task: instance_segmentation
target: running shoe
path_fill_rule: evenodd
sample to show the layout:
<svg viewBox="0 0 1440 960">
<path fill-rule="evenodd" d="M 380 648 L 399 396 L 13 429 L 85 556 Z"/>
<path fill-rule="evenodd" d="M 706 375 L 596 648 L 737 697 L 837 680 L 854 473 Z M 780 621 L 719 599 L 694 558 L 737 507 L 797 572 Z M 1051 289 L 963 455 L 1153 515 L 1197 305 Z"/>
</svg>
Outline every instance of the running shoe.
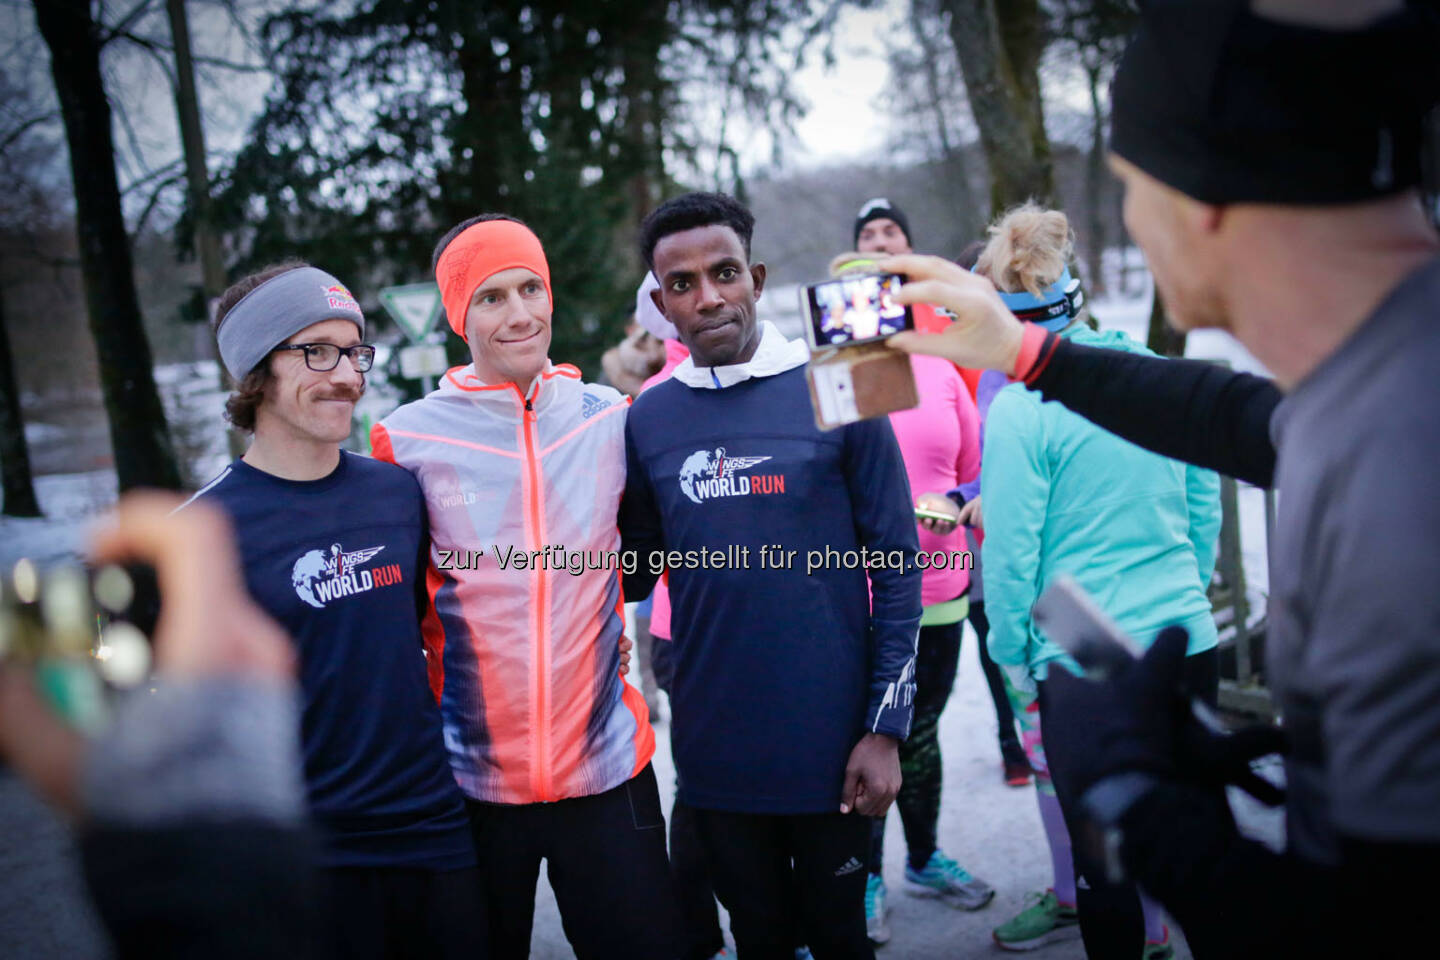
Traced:
<svg viewBox="0 0 1440 960">
<path fill-rule="evenodd" d="M 1014 787 L 1022 787 L 1028 785 L 1031 781 L 1033 771 L 1026 761 L 1015 762 L 1006 760 L 1003 764 L 1003 779 L 1007 786 Z"/>
<path fill-rule="evenodd" d="M 953 906 L 968 910 L 976 910 L 988 904 L 995 895 L 995 890 L 988 884 L 972 875 L 957 863 L 937 849 L 932 853 L 923 870 L 916 870 L 907 863 L 905 872 L 907 892 L 914 896 L 938 898 Z"/>
<path fill-rule="evenodd" d="M 867 936 L 871 942 L 877 945 L 887 943 L 892 934 L 886 922 L 887 909 L 886 900 L 887 890 L 883 879 L 880 875 L 872 873 L 868 875 L 865 896 L 865 909 Z"/>
<path fill-rule="evenodd" d="M 1175 954 L 1167 926 L 1165 927 L 1163 940 L 1159 942 L 1147 941 L 1142 952 L 1142 960 L 1174 960 Z"/>
<path fill-rule="evenodd" d="M 1048 890 L 1043 893 L 1033 892 L 1027 895 L 1025 908 L 1012 919 L 993 930 L 993 938 L 1001 949 L 1017 952 L 1033 950 L 1049 944 L 1079 938 L 1080 932 L 1076 906 L 1060 904 L 1053 890 Z"/>
</svg>

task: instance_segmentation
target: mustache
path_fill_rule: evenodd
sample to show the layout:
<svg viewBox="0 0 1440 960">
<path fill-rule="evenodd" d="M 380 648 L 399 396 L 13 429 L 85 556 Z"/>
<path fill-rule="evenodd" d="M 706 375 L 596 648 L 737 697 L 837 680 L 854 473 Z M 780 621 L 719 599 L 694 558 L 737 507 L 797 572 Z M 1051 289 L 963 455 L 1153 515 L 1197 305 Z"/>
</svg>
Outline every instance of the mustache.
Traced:
<svg viewBox="0 0 1440 960">
<path fill-rule="evenodd" d="M 364 395 L 366 385 L 362 382 L 358 387 L 344 386 L 337 387 L 322 396 L 322 400 L 335 400 L 357 402 Z"/>
</svg>

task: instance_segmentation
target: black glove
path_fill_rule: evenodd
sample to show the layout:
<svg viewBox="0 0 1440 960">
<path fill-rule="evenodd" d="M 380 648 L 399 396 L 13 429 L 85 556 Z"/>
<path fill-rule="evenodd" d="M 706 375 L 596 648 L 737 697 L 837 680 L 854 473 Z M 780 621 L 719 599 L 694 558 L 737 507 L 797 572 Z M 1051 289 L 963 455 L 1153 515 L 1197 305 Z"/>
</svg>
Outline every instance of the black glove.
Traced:
<svg viewBox="0 0 1440 960">
<path fill-rule="evenodd" d="M 1252 772 L 1251 759 L 1284 750 L 1284 733 L 1275 727 L 1254 727 L 1232 734 L 1212 731 L 1198 719 L 1183 683 L 1188 633 L 1180 626 L 1163 629 L 1144 657 L 1117 668 L 1105 683 L 1082 680 L 1064 669 L 1051 669 L 1043 731 L 1052 765 L 1060 764 L 1077 797 L 1106 777 L 1123 773 L 1142 773 L 1161 779 L 1212 787 L 1235 784 L 1267 804 L 1279 803 L 1284 793 Z"/>
</svg>

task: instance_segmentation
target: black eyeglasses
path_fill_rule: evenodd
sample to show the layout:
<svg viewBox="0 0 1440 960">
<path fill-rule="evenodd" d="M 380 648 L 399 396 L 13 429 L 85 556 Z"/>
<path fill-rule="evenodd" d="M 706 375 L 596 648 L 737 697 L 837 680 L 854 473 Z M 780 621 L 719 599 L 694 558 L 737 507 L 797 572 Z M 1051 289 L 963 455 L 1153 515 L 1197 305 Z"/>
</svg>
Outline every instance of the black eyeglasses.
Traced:
<svg viewBox="0 0 1440 960">
<path fill-rule="evenodd" d="M 327 372 L 337 368 L 341 354 L 348 357 L 354 370 L 363 373 L 372 368 L 376 349 L 373 345 L 365 344 L 343 347 L 328 343 L 283 344 L 275 350 L 303 350 L 306 365 L 310 370 L 318 372 Z"/>
</svg>

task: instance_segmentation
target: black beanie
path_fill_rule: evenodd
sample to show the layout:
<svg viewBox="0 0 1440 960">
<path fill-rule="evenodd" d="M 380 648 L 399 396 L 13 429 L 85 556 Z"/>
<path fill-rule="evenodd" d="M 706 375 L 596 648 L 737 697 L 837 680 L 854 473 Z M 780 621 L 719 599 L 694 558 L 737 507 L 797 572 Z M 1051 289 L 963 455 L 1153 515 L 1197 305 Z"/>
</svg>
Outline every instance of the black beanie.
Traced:
<svg viewBox="0 0 1440 960">
<path fill-rule="evenodd" d="M 1440 32 L 1434 11 L 1412 6 L 1357 30 L 1333 31 L 1282 23 L 1253 16 L 1247 0 L 1152 0 L 1142 5 L 1141 26 L 1126 51 L 1112 84 L 1112 151 L 1159 180 L 1204 203 L 1250 202 L 1307 205 L 1357 202 L 1394 193 L 1419 184 L 1426 115 L 1440 100 L 1440 74 L 1435 53 Z"/>
<path fill-rule="evenodd" d="M 902 211 L 892 205 L 888 199 L 880 197 L 867 200 L 859 210 L 854 226 L 852 244 L 858 247 L 858 239 L 865 224 L 875 219 L 891 219 L 897 224 L 905 235 L 907 242 L 913 246 L 907 219 Z"/>
</svg>

